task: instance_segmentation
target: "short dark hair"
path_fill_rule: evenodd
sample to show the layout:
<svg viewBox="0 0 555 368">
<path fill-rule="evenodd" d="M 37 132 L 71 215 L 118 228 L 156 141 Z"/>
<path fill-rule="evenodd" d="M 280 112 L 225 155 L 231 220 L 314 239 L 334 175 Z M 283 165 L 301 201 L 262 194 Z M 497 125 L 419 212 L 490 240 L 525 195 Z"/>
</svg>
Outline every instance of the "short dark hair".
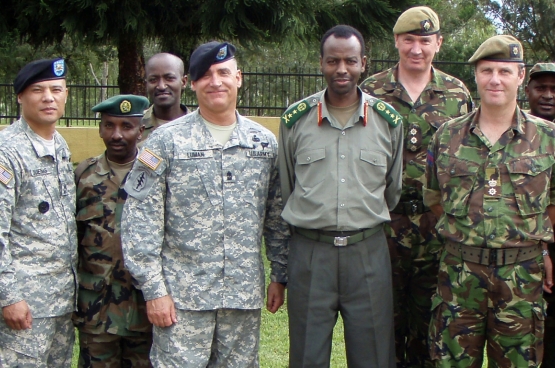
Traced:
<svg viewBox="0 0 555 368">
<path fill-rule="evenodd" d="M 359 42 L 361 47 L 361 57 L 364 57 L 365 53 L 365 43 L 363 37 L 359 31 L 352 27 L 347 25 L 337 25 L 328 30 L 323 36 L 321 40 L 320 49 L 320 56 L 323 57 L 323 47 L 326 40 L 332 35 L 337 38 L 341 38 L 348 39 L 353 36 L 355 36 Z"/>
</svg>

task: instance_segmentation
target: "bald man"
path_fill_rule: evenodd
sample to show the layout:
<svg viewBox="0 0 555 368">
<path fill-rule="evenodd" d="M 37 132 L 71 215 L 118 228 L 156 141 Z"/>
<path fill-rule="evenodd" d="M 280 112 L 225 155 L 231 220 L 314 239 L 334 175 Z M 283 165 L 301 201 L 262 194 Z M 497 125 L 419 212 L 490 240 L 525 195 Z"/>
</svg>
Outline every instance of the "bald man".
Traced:
<svg viewBox="0 0 555 368">
<path fill-rule="evenodd" d="M 146 76 L 146 87 L 148 98 L 152 102 L 152 106 L 146 110 L 142 121 L 145 126 L 142 137 L 141 142 L 144 142 L 153 131 L 163 124 L 176 119 L 188 113 L 187 107 L 181 103 L 181 96 L 187 84 L 187 76 L 184 71 L 184 63 L 180 58 L 172 54 L 166 53 L 159 53 L 154 55 L 148 60 L 145 68 Z"/>
</svg>

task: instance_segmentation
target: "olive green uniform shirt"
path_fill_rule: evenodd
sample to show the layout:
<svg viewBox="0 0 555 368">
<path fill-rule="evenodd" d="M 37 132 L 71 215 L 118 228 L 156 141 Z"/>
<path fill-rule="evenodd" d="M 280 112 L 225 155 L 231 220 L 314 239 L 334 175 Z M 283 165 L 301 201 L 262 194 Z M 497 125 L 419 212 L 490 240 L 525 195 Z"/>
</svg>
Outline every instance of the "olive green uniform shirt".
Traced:
<svg viewBox="0 0 555 368">
<path fill-rule="evenodd" d="M 329 114 L 324 96 L 325 90 L 308 98 L 312 107 L 290 129 L 282 122 L 280 127 L 279 148 L 280 152 L 278 156 L 283 200 L 285 207 L 282 216 L 290 225 L 303 228 L 348 231 L 373 227 L 390 220 L 389 211 L 395 207 L 400 197 L 402 161 L 402 140 L 403 134 L 401 124 L 393 127 L 371 107 L 378 100 L 360 91 L 361 97 L 359 109 L 344 127 Z"/>
</svg>

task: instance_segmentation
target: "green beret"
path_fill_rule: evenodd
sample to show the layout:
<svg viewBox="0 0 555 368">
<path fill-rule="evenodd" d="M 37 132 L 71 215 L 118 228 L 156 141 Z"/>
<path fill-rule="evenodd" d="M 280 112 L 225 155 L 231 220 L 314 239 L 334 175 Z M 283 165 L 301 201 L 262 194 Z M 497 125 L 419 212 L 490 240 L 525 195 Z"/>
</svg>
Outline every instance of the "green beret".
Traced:
<svg viewBox="0 0 555 368">
<path fill-rule="evenodd" d="M 30 85 L 42 81 L 60 79 L 65 79 L 67 71 L 64 59 L 60 58 L 56 58 L 52 59 L 44 59 L 32 61 L 24 66 L 18 73 L 13 84 L 16 95 L 22 92 Z"/>
<path fill-rule="evenodd" d="M 515 37 L 508 35 L 497 35 L 488 39 L 481 44 L 474 54 L 468 61 L 469 63 L 473 64 L 480 60 L 486 60 L 502 62 L 523 62 L 523 49 L 521 44 Z"/>
<path fill-rule="evenodd" d="M 551 74 L 555 75 L 555 63 L 536 63 L 531 69 L 529 73 L 529 81 L 539 76 L 546 74 Z"/>
<path fill-rule="evenodd" d="M 235 46 L 226 42 L 221 43 L 216 41 L 212 41 L 201 45 L 191 53 L 190 62 L 189 73 L 192 81 L 196 81 L 202 77 L 210 68 L 214 64 L 221 63 L 233 58 L 236 50 Z"/>
<path fill-rule="evenodd" d="M 148 107 L 149 103 L 148 99 L 144 96 L 132 95 L 116 95 L 96 105 L 92 109 L 93 112 L 98 112 L 114 116 L 119 116 L 142 117 L 146 108 Z"/>
<path fill-rule="evenodd" d="M 438 16 L 431 8 L 424 6 L 417 6 L 419 7 L 414 7 L 407 10 L 400 15 L 393 29 L 393 34 L 399 34 L 408 33 L 422 36 L 435 34 L 440 31 L 440 25 Z"/>
</svg>

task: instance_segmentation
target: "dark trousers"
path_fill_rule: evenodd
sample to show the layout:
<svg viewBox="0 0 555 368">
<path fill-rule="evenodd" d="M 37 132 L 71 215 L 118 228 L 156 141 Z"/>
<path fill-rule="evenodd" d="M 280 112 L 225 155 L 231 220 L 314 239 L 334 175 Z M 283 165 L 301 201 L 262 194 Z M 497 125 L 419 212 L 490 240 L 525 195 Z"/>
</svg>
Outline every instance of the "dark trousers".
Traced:
<svg viewBox="0 0 555 368">
<path fill-rule="evenodd" d="M 336 247 L 330 244 L 313 241 L 298 234 L 294 234 L 290 243 L 289 262 L 288 303 L 290 346 L 290 367 L 329 367 L 333 329 L 340 312 L 344 323 L 344 334 L 348 366 L 352 368 L 357 367 L 369 367 L 382 368 L 395 367 L 392 288 L 390 261 L 385 234 L 381 231 L 358 243 L 344 247 Z"/>
</svg>

